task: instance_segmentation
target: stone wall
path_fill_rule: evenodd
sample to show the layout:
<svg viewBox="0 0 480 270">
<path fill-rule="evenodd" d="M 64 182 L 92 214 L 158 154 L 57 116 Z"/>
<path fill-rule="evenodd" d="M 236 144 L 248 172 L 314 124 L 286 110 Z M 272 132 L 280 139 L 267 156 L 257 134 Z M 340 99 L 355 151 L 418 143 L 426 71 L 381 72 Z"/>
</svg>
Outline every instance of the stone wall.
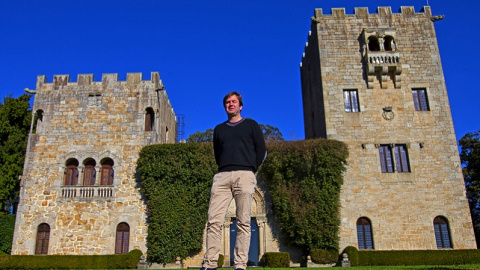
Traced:
<svg viewBox="0 0 480 270">
<path fill-rule="evenodd" d="M 374 249 L 391 250 L 437 249 L 433 225 L 434 217 L 441 216 L 448 220 L 453 248 L 458 249 L 476 248 L 471 219 L 467 202 L 458 151 L 435 31 L 430 8 L 426 6 L 420 13 L 415 13 L 413 7 L 402 7 L 400 13 L 392 13 L 390 7 L 379 7 L 377 13 L 371 15 L 366 8 L 356 8 L 354 15 L 346 15 L 344 9 L 332 9 L 332 15 L 324 15 L 322 9 L 316 9 L 301 66 L 305 129 L 306 138 L 323 137 L 343 141 L 348 145 L 350 154 L 341 195 L 341 210 L 340 249 L 350 246 L 358 246 L 356 223 L 359 218 L 364 217 L 370 219 L 373 233 Z M 410 172 L 381 173 L 379 145 L 405 145 L 408 153 Z M 415 110 L 411 89 L 425 89 L 428 98 L 429 110 L 423 111 Z M 358 90 L 359 112 L 346 112 L 343 90 Z M 379 51 L 370 51 L 367 43 L 372 34 L 382 41 L 392 36 L 396 42 L 381 44 Z M 392 46 L 388 51 L 383 46 Z"/>
<path fill-rule="evenodd" d="M 124 222 L 130 226 L 128 250 L 139 249 L 145 253 L 147 232 L 146 215 L 146 204 L 139 191 L 139 184 L 136 178 L 136 163 L 139 152 L 143 146 L 156 143 L 175 143 L 177 126 L 175 114 L 158 73 L 153 72 L 150 81 L 143 81 L 141 73 L 127 74 L 127 81 L 118 81 L 118 74 L 103 74 L 101 82 L 95 82 L 92 75 L 78 75 L 78 82 L 70 82 L 69 75 L 55 75 L 52 83 L 48 83 L 45 76 L 38 76 L 32 113 L 38 116 L 32 122 L 32 132 L 30 133 L 24 170 L 21 182 L 20 198 L 13 243 L 12 254 L 34 254 L 38 226 L 44 222 L 50 226 L 48 254 L 71 254 L 75 255 L 108 254 L 115 254 L 115 240 L 117 225 Z M 113 185 L 100 185 L 101 165 L 106 159 L 113 160 Z M 67 161 L 74 159 L 78 161 L 78 183 L 74 185 L 65 185 Z M 96 175 L 94 185 L 85 185 L 82 181 L 85 170 L 85 162 L 94 160 Z M 149 107 L 154 113 L 154 122 L 151 131 L 145 131 L 146 112 Z"/>
</svg>

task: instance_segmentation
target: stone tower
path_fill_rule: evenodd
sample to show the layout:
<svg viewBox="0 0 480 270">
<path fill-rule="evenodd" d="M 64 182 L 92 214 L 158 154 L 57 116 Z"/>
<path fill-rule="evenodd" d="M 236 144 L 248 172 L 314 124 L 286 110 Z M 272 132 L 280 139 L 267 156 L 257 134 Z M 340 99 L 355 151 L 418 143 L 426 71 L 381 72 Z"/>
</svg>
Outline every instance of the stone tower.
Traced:
<svg viewBox="0 0 480 270">
<path fill-rule="evenodd" d="M 434 25 L 442 16 L 432 16 L 430 7 L 426 6 L 417 14 L 412 7 L 401 7 L 399 13 L 392 13 L 390 7 L 379 7 L 376 14 L 369 14 L 368 8 L 356 8 L 353 15 L 346 15 L 344 8 L 332 9 L 332 15 L 323 14 L 322 9 L 315 9 L 310 32 L 301 65 L 301 76 L 306 139 L 320 137 L 342 141 L 348 145 L 350 156 L 341 195 L 340 249 L 353 245 L 360 249 L 393 250 L 435 249 L 446 248 L 463 249 L 476 248 L 472 224 L 466 197 L 459 156 Z"/>
<path fill-rule="evenodd" d="M 69 75 L 55 75 L 52 83 L 47 83 L 45 76 L 38 76 L 34 95 L 33 112 L 35 116 L 29 138 L 23 175 L 21 181 L 20 199 L 15 228 L 12 254 L 54 254 L 87 255 L 125 253 L 133 249 L 139 249 L 145 253 L 147 232 L 146 215 L 146 205 L 140 193 L 135 172 L 138 155 L 143 146 L 161 143 L 175 143 L 177 126 L 175 114 L 158 73 L 152 72 L 150 81 L 143 81 L 141 72 L 128 74 L 126 81 L 118 81 L 118 74 L 103 74 L 101 82 L 94 81 L 93 75 L 78 75 L 78 82 L 70 82 Z"/>
</svg>

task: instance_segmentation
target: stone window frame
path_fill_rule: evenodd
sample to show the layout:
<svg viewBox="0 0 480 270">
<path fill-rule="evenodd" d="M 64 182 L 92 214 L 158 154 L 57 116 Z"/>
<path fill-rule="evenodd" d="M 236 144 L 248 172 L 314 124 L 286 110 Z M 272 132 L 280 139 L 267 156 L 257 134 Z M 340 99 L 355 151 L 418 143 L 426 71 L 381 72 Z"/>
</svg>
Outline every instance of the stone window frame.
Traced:
<svg viewBox="0 0 480 270">
<path fill-rule="evenodd" d="M 47 255 L 48 253 L 48 249 L 50 237 L 50 225 L 46 223 L 40 223 L 37 228 L 37 232 L 35 248 L 35 255 Z"/>
<path fill-rule="evenodd" d="M 371 222 L 367 217 L 361 217 L 357 220 L 356 224 L 357 232 L 357 237 L 358 249 L 361 250 L 367 250 L 365 249 L 373 250 L 374 248 L 373 232 Z"/>
<path fill-rule="evenodd" d="M 116 229 L 115 240 L 115 254 L 125 254 L 129 252 L 129 248 L 130 228 L 129 224 L 125 222 L 122 222 L 117 225 Z"/>
<path fill-rule="evenodd" d="M 430 106 L 429 106 L 427 90 L 426 88 L 412 88 L 412 97 L 414 104 L 415 111 L 430 111 Z"/>
<path fill-rule="evenodd" d="M 452 242 L 451 239 L 449 222 L 448 221 L 445 217 L 441 216 L 436 216 L 433 221 L 435 238 L 437 247 L 439 249 L 453 248 Z"/>
<path fill-rule="evenodd" d="M 358 95 L 358 89 L 344 89 L 343 91 L 343 95 L 345 110 L 345 112 L 360 112 L 359 98 Z"/>
</svg>

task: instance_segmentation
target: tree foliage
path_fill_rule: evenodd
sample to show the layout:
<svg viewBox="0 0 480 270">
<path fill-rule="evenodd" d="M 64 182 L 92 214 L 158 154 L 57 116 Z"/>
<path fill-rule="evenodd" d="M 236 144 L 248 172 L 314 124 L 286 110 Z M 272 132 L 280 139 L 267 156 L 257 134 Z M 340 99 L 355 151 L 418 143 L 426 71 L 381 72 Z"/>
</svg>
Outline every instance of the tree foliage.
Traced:
<svg viewBox="0 0 480 270">
<path fill-rule="evenodd" d="M 463 168 L 464 179 L 468 198 L 477 241 L 477 246 L 479 246 L 480 240 L 480 130 L 472 133 L 468 133 L 460 139 L 459 144 L 461 148 L 460 156 Z"/>
<path fill-rule="evenodd" d="M 279 128 L 268 124 L 264 125 L 265 124 L 259 124 L 259 125 L 261 129 L 265 140 L 268 141 L 284 141 L 283 135 L 280 131 Z M 213 129 L 210 128 L 203 132 L 198 131 L 190 135 L 186 140 L 187 143 L 196 143 L 213 142 Z"/>
<path fill-rule="evenodd" d="M 259 125 L 261 129 L 265 140 L 268 141 L 284 141 L 283 135 L 280 131 L 279 128 L 268 124 L 264 125 L 265 124 L 259 124 Z"/>
<path fill-rule="evenodd" d="M 339 193 L 348 152 L 346 146 L 341 142 L 322 139 L 288 142 L 267 142 L 268 157 L 259 170 L 259 178 L 266 182 L 273 201 L 273 212 L 288 243 L 307 252 L 312 249 L 338 249 L 339 211 Z M 217 171 L 211 142 L 210 143 L 153 145 L 145 147 L 141 151 L 137 166 L 138 175 L 141 180 L 141 188 L 147 201 L 149 222 L 148 231 L 148 259 L 154 262 L 165 263 L 171 262 L 177 257 L 185 258 L 193 252 L 200 251 L 202 247 L 204 230 L 207 219 L 208 204 L 213 176 Z"/>
<path fill-rule="evenodd" d="M 213 142 L 213 129 L 210 128 L 203 132 L 198 131 L 190 135 L 186 140 L 187 143 L 196 143 Z"/>
<path fill-rule="evenodd" d="M 28 137 L 31 120 L 31 113 L 29 101 L 31 96 L 25 94 L 15 98 L 9 96 L 5 97 L 0 105 L 0 211 L 7 212 L 6 207 L 11 204 L 18 195 L 19 185 L 19 181 L 18 177 L 22 174 Z"/>
</svg>

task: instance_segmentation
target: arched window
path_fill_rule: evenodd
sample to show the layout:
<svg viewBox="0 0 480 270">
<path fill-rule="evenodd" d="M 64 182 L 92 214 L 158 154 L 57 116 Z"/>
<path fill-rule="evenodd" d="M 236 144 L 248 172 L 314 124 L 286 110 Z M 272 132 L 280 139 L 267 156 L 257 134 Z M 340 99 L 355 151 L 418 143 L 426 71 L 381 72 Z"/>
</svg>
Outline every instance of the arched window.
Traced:
<svg viewBox="0 0 480 270">
<path fill-rule="evenodd" d="M 101 163 L 101 178 L 100 185 L 104 186 L 105 185 L 113 185 L 114 174 L 114 170 L 113 167 L 114 163 L 112 159 L 108 158 L 104 158 L 100 163 Z"/>
<path fill-rule="evenodd" d="M 372 231 L 371 224 L 370 222 L 367 218 L 363 217 L 358 219 L 356 224 L 357 226 L 357 230 L 358 248 L 361 249 L 374 249 Z"/>
<path fill-rule="evenodd" d="M 50 231 L 50 227 L 47 223 L 43 223 L 38 226 L 37 233 L 36 243 L 35 252 L 36 255 L 47 254 L 48 254 L 48 250 Z"/>
<path fill-rule="evenodd" d="M 34 116 L 34 121 L 32 131 L 33 134 L 40 132 L 41 128 L 41 124 L 43 121 L 43 110 L 37 110 Z"/>
<path fill-rule="evenodd" d="M 124 222 L 117 224 L 116 235 L 115 250 L 115 254 L 124 254 L 129 252 L 129 234 L 130 228 L 128 224 Z"/>
<path fill-rule="evenodd" d="M 96 172 L 95 168 L 96 164 L 95 160 L 91 158 L 87 158 L 83 163 L 84 165 L 83 184 L 85 186 L 92 186 L 95 184 Z"/>
<path fill-rule="evenodd" d="M 394 38 L 391 36 L 385 36 L 384 39 L 384 45 L 385 51 L 394 51 L 396 50 L 394 42 Z"/>
<path fill-rule="evenodd" d="M 449 227 L 448 222 L 444 217 L 436 216 L 438 217 L 435 217 L 433 222 L 434 226 L 435 237 L 437 246 L 437 248 L 452 248 L 450 237 Z"/>
<path fill-rule="evenodd" d="M 150 107 L 146 109 L 145 122 L 145 131 L 152 131 L 154 126 L 155 117 L 154 110 Z"/>
<path fill-rule="evenodd" d="M 66 165 L 65 177 L 64 184 L 66 186 L 73 186 L 77 185 L 78 181 L 78 167 L 79 163 L 77 159 L 73 158 L 69 159 L 68 159 L 65 165 Z"/>
<path fill-rule="evenodd" d="M 374 36 L 370 36 L 368 39 L 368 47 L 370 51 L 380 51 L 380 47 L 379 43 L 378 38 Z"/>
</svg>

